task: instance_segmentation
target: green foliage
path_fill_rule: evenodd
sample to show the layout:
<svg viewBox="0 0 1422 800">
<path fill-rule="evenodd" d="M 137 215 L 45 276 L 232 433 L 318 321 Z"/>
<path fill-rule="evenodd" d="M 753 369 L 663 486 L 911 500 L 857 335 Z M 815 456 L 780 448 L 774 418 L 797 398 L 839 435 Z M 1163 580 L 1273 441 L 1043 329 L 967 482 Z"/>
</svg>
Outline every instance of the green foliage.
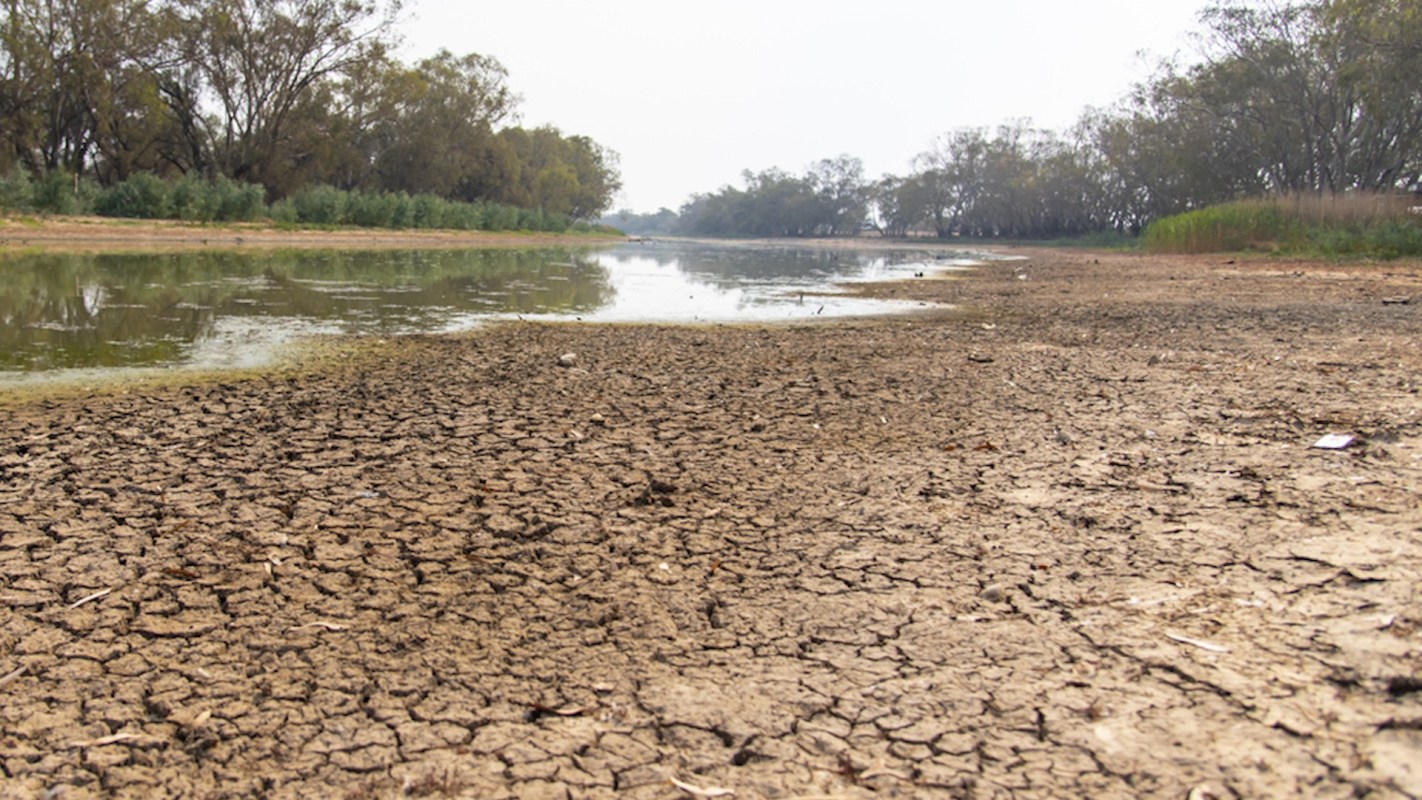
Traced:
<svg viewBox="0 0 1422 800">
<path fill-rule="evenodd" d="M 168 185 L 158 177 L 149 173 L 139 173 L 104 190 L 97 199 L 95 204 L 96 212 L 103 216 L 156 219 L 167 218 L 172 210 L 171 191 Z"/>
<path fill-rule="evenodd" d="M 210 190 L 217 200 L 217 210 L 216 219 L 224 221 L 254 221 L 263 217 L 267 211 L 265 192 L 261 185 L 234 181 L 224 177 L 219 177 L 210 185 Z"/>
<path fill-rule="evenodd" d="M 148 173 L 140 173 L 123 182 L 101 192 L 95 206 L 100 215 L 154 219 L 169 218 L 204 223 L 218 221 L 253 221 L 264 217 L 267 211 L 262 188 L 257 185 L 238 182 L 225 178 L 207 180 L 192 173 L 172 182 L 165 182 Z"/>
<path fill-rule="evenodd" d="M 403 211 L 400 208 L 402 201 L 408 205 L 408 196 L 402 193 L 398 195 L 379 192 L 377 193 L 353 193 L 348 196 L 344 221 L 348 224 L 360 227 L 377 228 L 397 228 L 405 225 L 397 225 L 397 217 L 408 220 L 410 216 L 407 209 Z"/>
<path fill-rule="evenodd" d="M 295 203 L 289 198 L 284 198 L 270 205 L 269 216 L 274 222 L 281 226 L 288 227 L 295 226 L 298 222 L 298 215 Z"/>
<path fill-rule="evenodd" d="M 1336 198 L 1311 198 L 1289 197 L 1229 202 L 1154 221 L 1142 234 L 1142 246 L 1151 253 L 1193 253 L 1255 251 L 1336 257 L 1393 258 L 1422 255 L 1422 218 L 1409 214 L 1405 206 L 1384 196 L 1360 194 Z"/>
<path fill-rule="evenodd" d="M 7 175 L 0 176 L 0 211 L 11 212 L 25 212 L 33 210 L 32 203 L 32 187 L 28 173 L 22 169 L 17 169 Z"/>
<path fill-rule="evenodd" d="M 291 199 L 295 207 L 297 222 L 304 224 L 325 225 L 337 225 L 345 223 L 348 199 L 348 193 L 325 184 L 306 188 L 294 195 Z"/>
<path fill-rule="evenodd" d="M 170 203 L 173 215 L 182 220 L 207 222 L 215 218 L 217 210 L 210 201 L 210 194 L 205 181 L 197 174 L 190 174 L 170 186 Z"/>
<path fill-rule="evenodd" d="M 25 170 L 17 170 L 9 175 L 0 177 L 0 211 L 13 212 L 32 212 L 67 215 L 92 213 L 98 190 L 92 180 L 85 178 L 76 179 L 73 174 L 60 170 L 45 173 L 33 180 Z"/>
<path fill-rule="evenodd" d="M 429 194 L 419 194 L 410 199 L 410 226 L 419 229 L 434 229 L 445 227 L 444 222 L 448 203 L 442 198 Z"/>
<path fill-rule="evenodd" d="M 50 171 L 32 185 L 32 210 L 48 214 L 68 215 L 86 213 L 91 210 L 95 189 L 90 181 L 77 179 L 73 174 L 63 171 Z"/>
<path fill-rule="evenodd" d="M 482 206 L 483 229 L 493 231 L 504 231 L 517 230 L 519 226 L 519 211 L 516 207 L 499 204 L 490 204 Z"/>
<path fill-rule="evenodd" d="M 0 175 L 0 209 L 29 209 L 37 203 L 26 179 L 68 171 L 110 185 L 137 173 L 219 175 L 211 186 L 191 177 L 171 187 L 167 213 L 189 221 L 253 220 L 265 213 L 265 198 L 294 196 L 319 184 L 364 191 L 348 210 L 327 191 L 295 204 L 298 218 L 332 226 L 349 213 L 351 225 L 434 227 L 440 206 L 427 200 L 415 207 L 406 194 L 543 209 L 558 218 L 590 218 L 606 207 L 620 186 L 615 155 L 585 137 L 565 135 L 555 128 L 502 127 L 520 100 L 507 86 L 507 70 L 492 56 L 444 52 L 408 65 L 392 55 L 401 0 L 324 0 L 320 2 L 234 0 L 152 3 L 141 0 L 8 0 L 0 9 L 0 110 Z M 105 213 L 147 217 L 163 209 L 149 183 L 104 196 Z M 86 210 L 84 181 L 67 198 L 54 185 L 37 204 L 56 211 Z M 471 212 L 454 214 L 460 226 L 480 227 Z"/>
<path fill-rule="evenodd" d="M 1261 201 L 1241 201 L 1212 206 L 1157 220 L 1148 226 L 1142 236 L 1142 245 L 1148 251 L 1158 253 L 1185 253 L 1226 252 L 1248 250 L 1276 250 L 1300 240 L 1301 231 L 1297 218 L 1285 214 L 1279 206 Z"/>
</svg>

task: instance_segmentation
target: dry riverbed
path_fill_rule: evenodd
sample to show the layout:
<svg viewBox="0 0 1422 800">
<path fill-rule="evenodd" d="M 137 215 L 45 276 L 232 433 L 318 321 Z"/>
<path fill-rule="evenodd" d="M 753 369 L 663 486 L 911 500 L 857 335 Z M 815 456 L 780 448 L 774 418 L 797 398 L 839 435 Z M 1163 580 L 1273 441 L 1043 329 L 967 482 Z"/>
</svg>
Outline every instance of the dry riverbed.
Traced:
<svg viewBox="0 0 1422 800">
<path fill-rule="evenodd" d="M 0 797 L 828 797 L 1418 797 L 1422 788 L 1422 266 L 1258 262 L 1024 251 L 1028 261 L 990 264 L 962 280 L 918 280 L 867 291 L 958 304 L 958 312 L 795 326 L 683 327 L 508 324 L 457 338 L 418 337 L 312 372 L 8 404 L 0 421 Z M 1329 432 L 1357 437 L 1345 450 L 1313 448 Z"/>
</svg>

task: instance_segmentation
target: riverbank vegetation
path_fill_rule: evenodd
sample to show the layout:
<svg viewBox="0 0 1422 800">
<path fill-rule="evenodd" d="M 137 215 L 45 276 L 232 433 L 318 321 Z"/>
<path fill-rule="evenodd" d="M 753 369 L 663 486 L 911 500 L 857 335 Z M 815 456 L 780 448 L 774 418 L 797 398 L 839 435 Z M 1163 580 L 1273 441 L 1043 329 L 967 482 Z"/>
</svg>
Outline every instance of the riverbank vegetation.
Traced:
<svg viewBox="0 0 1422 800">
<path fill-rule="evenodd" d="M 510 124 L 520 99 L 506 85 L 507 72 L 494 57 L 443 52 L 409 65 L 391 55 L 399 0 L 188 0 L 162 3 L 142 0 L 5 0 L 0 12 L 0 209 L 66 213 L 89 210 L 126 216 L 248 218 L 266 206 L 278 221 L 301 221 L 315 196 L 328 206 L 318 223 L 407 220 L 414 226 L 436 219 L 445 227 L 504 225 L 510 215 L 557 226 L 597 217 L 620 187 L 616 155 L 585 136 L 566 135 L 554 127 L 525 128 Z M 350 220 L 329 212 L 336 199 Z"/>
<path fill-rule="evenodd" d="M 867 180 L 861 162 L 849 156 L 819 162 L 798 176 L 778 169 L 743 173 L 743 185 L 695 195 L 675 213 L 665 209 L 655 215 L 616 214 L 610 221 L 632 232 L 672 232 L 708 236 L 835 236 L 871 228 L 886 236 L 924 235 L 942 238 L 1060 239 L 1111 232 L 1134 237 L 1154 221 L 1244 198 L 1274 196 L 1333 198 L 1357 193 L 1402 194 L 1422 181 L 1422 6 L 1390 0 L 1318 0 L 1288 4 L 1221 3 L 1202 12 L 1198 60 L 1187 65 L 1166 63 L 1113 108 L 1088 111 L 1067 131 L 1042 130 L 1020 120 L 994 129 L 963 128 L 934 137 L 906 174 Z M 1416 241 L 1416 219 L 1395 216 L 1367 236 Z M 1187 227 L 1239 210 L 1230 207 L 1179 223 Z M 1194 234 L 1177 236 L 1160 232 L 1157 238 L 1204 241 Z"/>
<path fill-rule="evenodd" d="M 265 220 L 282 227 L 354 227 L 388 229 L 441 229 L 467 231 L 612 232 L 605 228 L 537 208 L 524 208 L 502 203 L 453 201 L 430 193 L 411 195 L 404 192 L 343 190 L 327 185 L 308 186 L 269 205 L 263 187 L 219 177 L 211 180 L 194 175 L 165 180 L 150 173 L 137 173 L 112 186 L 102 187 L 90 178 L 77 181 L 60 173 L 48 173 L 36 182 L 21 171 L 0 179 L 0 210 L 43 215 L 94 215 L 119 218 L 173 220 L 203 223 L 253 222 Z"/>
<path fill-rule="evenodd" d="M 1179 214 L 1151 223 L 1141 238 L 1142 247 L 1156 253 L 1188 253 L 1254 250 L 1334 257 L 1357 256 L 1383 259 L 1422 254 L 1422 226 L 1399 197 L 1374 194 L 1356 194 L 1341 196 L 1302 195 L 1235 201 Z"/>
</svg>

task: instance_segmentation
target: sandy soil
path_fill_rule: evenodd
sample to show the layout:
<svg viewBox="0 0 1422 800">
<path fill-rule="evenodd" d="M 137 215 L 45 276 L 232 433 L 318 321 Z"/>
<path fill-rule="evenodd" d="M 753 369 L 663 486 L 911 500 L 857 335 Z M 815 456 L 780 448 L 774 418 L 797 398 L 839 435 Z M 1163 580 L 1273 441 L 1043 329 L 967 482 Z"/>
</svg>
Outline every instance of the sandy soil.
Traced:
<svg viewBox="0 0 1422 800">
<path fill-rule="evenodd" d="M 1422 795 L 1422 267 L 1253 262 L 1040 252 L 957 279 L 871 287 L 871 292 L 958 302 L 963 312 L 806 326 L 686 328 L 507 325 L 464 337 L 405 339 L 385 355 L 315 372 L 0 407 L 0 797 L 746 797 L 1414 797 Z M 1326 432 L 1357 436 L 1344 451 L 1311 447 Z"/>
</svg>

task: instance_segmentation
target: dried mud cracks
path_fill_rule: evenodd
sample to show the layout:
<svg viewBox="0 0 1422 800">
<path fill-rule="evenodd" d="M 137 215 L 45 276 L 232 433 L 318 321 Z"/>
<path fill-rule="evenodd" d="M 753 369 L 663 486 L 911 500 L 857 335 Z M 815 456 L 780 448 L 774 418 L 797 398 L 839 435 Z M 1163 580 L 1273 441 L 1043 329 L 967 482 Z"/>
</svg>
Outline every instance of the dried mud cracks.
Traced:
<svg viewBox="0 0 1422 800">
<path fill-rule="evenodd" d="M 1422 288 L 1417 271 L 1221 270 L 1202 263 L 1038 255 L 1030 265 L 987 268 L 966 282 L 921 282 L 877 291 L 972 304 L 980 314 L 769 329 L 506 326 L 461 339 L 407 340 L 385 361 L 309 375 L 0 408 L 0 797 L 675 797 L 725 788 L 740 797 L 1067 796 L 1417 796 L 1422 790 L 1422 634 L 1418 306 L 1377 302 Z M 1358 435 L 1362 443 L 1340 453 L 1310 450 L 1310 441 L 1331 430 Z"/>
</svg>

